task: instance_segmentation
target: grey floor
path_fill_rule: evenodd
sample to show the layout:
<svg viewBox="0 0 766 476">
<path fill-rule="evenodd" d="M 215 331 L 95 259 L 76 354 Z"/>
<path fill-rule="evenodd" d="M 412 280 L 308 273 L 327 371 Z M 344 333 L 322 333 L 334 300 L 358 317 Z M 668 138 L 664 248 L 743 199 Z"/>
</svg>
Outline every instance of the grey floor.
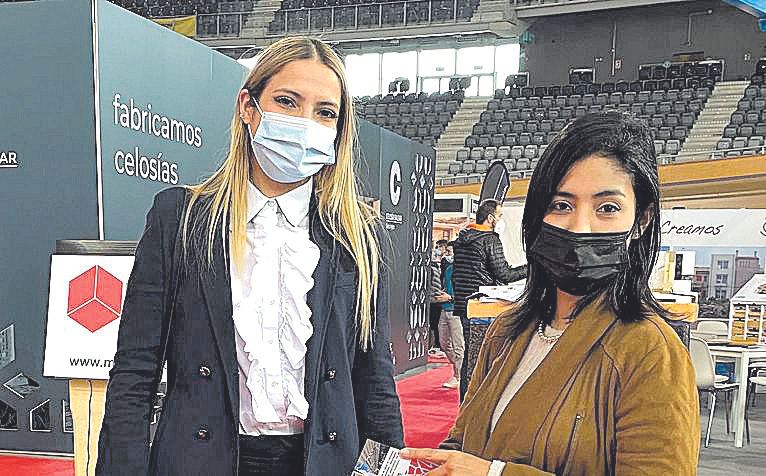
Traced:
<svg viewBox="0 0 766 476">
<path fill-rule="evenodd" d="M 751 445 L 745 441 L 743 448 L 735 448 L 733 442 L 733 434 L 726 434 L 724 402 L 720 400 L 716 406 L 709 448 L 704 448 L 704 431 L 707 425 L 709 410 L 706 406 L 706 399 L 703 400 L 703 406 L 701 413 L 702 436 L 698 472 L 698 476 L 766 476 L 766 394 L 761 394 L 758 399 L 757 406 L 748 409 L 751 433 Z"/>
</svg>

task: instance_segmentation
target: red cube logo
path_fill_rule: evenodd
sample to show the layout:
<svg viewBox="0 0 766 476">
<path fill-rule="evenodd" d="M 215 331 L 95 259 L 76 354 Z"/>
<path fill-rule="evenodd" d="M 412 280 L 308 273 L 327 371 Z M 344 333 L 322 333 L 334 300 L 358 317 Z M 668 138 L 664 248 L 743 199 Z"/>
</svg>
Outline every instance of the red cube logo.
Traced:
<svg viewBox="0 0 766 476">
<path fill-rule="evenodd" d="M 123 282 L 97 265 L 71 280 L 69 286 L 67 315 L 93 333 L 120 317 L 121 311 Z"/>
</svg>

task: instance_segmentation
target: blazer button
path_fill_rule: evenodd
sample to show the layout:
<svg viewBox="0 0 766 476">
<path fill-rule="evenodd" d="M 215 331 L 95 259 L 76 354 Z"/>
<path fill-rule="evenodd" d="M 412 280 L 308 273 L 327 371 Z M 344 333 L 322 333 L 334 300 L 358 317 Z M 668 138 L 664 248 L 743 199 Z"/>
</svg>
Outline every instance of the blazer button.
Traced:
<svg viewBox="0 0 766 476">
<path fill-rule="evenodd" d="M 330 369 L 326 372 L 326 376 L 328 380 L 332 380 L 335 379 L 336 375 L 336 369 Z"/>
<path fill-rule="evenodd" d="M 333 442 L 337 440 L 337 433 L 333 431 L 332 431 L 328 433 L 327 438 L 329 441 Z"/>
<path fill-rule="evenodd" d="M 198 371 L 200 376 L 204 378 L 208 378 L 210 377 L 212 372 L 211 371 L 207 366 L 201 366 Z"/>
<path fill-rule="evenodd" d="M 201 428 L 196 432 L 196 437 L 198 440 L 205 441 L 209 440 L 210 437 L 209 432 L 206 428 Z"/>
</svg>

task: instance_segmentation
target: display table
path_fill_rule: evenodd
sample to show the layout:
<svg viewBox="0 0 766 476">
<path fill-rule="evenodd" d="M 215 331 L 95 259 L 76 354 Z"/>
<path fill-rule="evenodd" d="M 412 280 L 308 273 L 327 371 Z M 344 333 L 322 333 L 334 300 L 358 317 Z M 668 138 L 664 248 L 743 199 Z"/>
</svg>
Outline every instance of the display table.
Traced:
<svg viewBox="0 0 766 476">
<path fill-rule="evenodd" d="M 511 307 L 512 303 L 505 301 L 480 302 L 479 298 L 467 301 L 467 316 L 470 322 L 470 326 L 465 356 L 468 370 L 467 377 L 469 381 L 477 360 L 478 353 L 488 328 L 495 318 Z M 690 330 L 689 324 L 697 321 L 699 306 L 695 303 L 662 303 L 665 308 L 673 314 L 673 322 L 669 323 L 679 335 L 687 347 Z"/>
<path fill-rule="evenodd" d="M 709 345 L 710 353 L 714 358 L 719 357 L 730 358 L 734 359 L 736 380 L 738 387 L 735 398 L 732 399 L 731 410 L 734 434 L 735 434 L 734 443 L 735 447 L 741 448 L 743 445 L 743 439 L 745 423 L 745 403 L 748 381 L 749 363 L 754 359 L 766 359 L 766 346 L 753 346 L 749 347 L 731 346 L 725 346 Z"/>
</svg>

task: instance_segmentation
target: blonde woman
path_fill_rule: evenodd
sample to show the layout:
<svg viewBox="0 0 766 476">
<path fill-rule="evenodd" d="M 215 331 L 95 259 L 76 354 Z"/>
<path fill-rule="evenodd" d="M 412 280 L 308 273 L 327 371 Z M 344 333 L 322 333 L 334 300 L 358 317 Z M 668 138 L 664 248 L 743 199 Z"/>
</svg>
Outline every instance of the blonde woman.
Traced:
<svg viewBox="0 0 766 476">
<path fill-rule="evenodd" d="M 149 214 L 127 291 L 100 439 L 97 473 L 105 475 L 340 475 L 350 472 L 366 437 L 401 447 L 402 427 L 390 353 L 386 279 L 381 267 L 374 211 L 359 201 L 353 162 L 355 119 L 342 61 L 327 44 L 309 38 L 286 38 L 265 49 L 241 90 L 232 122 L 230 150 L 225 163 L 208 179 L 195 187 L 167 189 L 157 195 Z M 163 355 L 168 359 L 168 384 L 164 407 L 150 451 L 148 421 Z M 180 265 L 184 268 L 177 286 L 173 278 Z"/>
</svg>

